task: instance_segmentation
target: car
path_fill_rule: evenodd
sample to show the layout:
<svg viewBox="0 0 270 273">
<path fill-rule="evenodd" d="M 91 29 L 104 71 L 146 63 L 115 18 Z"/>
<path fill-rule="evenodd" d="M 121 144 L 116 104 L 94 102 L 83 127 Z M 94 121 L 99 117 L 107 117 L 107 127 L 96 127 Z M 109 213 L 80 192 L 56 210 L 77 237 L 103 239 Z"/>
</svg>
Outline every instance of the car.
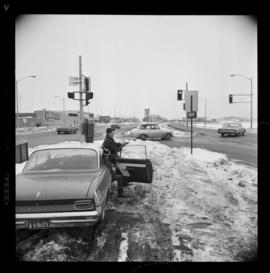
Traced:
<svg viewBox="0 0 270 273">
<path fill-rule="evenodd" d="M 246 129 L 243 127 L 241 123 L 229 122 L 231 123 L 224 123 L 221 128 L 218 128 L 217 133 L 221 135 L 222 137 L 226 135 L 229 135 L 242 136 L 246 133 Z"/>
<path fill-rule="evenodd" d="M 61 126 L 63 127 L 58 127 L 57 129 L 57 133 L 60 134 L 62 133 L 67 134 L 76 134 L 79 128 L 78 127 L 68 126 Z"/>
<path fill-rule="evenodd" d="M 113 129 L 120 129 L 122 127 L 118 124 L 112 124 L 111 127 Z"/>
<path fill-rule="evenodd" d="M 151 139 L 161 139 L 170 140 L 174 135 L 173 136 L 173 131 L 168 129 L 162 128 L 157 124 L 153 123 L 145 123 L 147 124 L 142 124 L 140 125 L 136 128 L 131 130 L 130 132 L 131 136 L 142 140 Z"/>
<path fill-rule="evenodd" d="M 83 143 L 77 142 L 71 146 L 68 142 L 58 144 L 41 146 L 36 148 L 27 160 L 22 172 L 16 176 L 16 229 L 26 229 L 31 230 L 64 227 L 78 227 L 98 225 L 104 221 L 105 216 L 106 206 L 111 188 L 111 175 L 109 169 L 104 165 L 102 157 L 102 147 L 96 143 Z M 153 171 L 151 161 L 146 158 L 141 159 L 120 157 L 117 164 L 120 164 L 117 168 L 124 176 L 124 182 L 152 183 Z"/>
</svg>

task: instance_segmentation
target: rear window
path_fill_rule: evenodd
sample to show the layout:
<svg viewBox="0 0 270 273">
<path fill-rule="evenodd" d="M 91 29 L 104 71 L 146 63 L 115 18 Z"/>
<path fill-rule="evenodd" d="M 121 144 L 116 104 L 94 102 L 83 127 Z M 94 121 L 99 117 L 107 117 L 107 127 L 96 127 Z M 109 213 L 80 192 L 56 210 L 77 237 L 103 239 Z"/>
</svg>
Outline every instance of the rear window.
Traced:
<svg viewBox="0 0 270 273">
<path fill-rule="evenodd" d="M 78 171 L 83 171 L 96 170 L 98 167 L 98 156 L 95 150 L 90 149 L 70 148 L 61 148 L 55 149 L 42 150 L 34 152 L 30 157 L 28 162 L 24 168 L 23 173 L 40 172 L 55 172 Z"/>
</svg>

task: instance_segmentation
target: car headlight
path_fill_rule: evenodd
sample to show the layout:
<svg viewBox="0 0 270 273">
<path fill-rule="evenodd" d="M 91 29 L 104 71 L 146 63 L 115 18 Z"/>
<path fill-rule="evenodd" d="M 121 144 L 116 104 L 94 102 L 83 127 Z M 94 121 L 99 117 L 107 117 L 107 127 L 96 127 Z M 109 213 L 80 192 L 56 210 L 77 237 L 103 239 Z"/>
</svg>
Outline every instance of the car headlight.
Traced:
<svg viewBox="0 0 270 273">
<path fill-rule="evenodd" d="M 74 208 L 77 210 L 91 210 L 95 209 L 94 202 L 91 200 L 77 200 L 79 201 L 75 201 L 74 204 Z"/>
</svg>

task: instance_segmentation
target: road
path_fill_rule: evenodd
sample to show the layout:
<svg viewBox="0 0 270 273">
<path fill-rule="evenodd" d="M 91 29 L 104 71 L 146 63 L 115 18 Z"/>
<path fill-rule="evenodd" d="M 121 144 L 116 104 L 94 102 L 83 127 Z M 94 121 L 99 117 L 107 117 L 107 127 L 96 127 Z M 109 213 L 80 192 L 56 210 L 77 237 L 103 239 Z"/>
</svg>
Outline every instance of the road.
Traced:
<svg viewBox="0 0 270 273">
<path fill-rule="evenodd" d="M 248 133 L 241 137 L 228 136 L 222 137 L 218 135 L 216 130 L 194 127 L 192 131 L 198 134 L 193 139 L 193 148 L 201 148 L 209 150 L 215 152 L 223 153 L 227 155 L 231 159 L 242 162 L 253 167 L 257 167 L 257 135 Z M 163 141 L 164 144 L 170 147 L 179 147 L 186 146 L 190 147 L 191 143 L 191 138 L 175 137 L 172 142 Z M 185 132 L 186 128 L 184 125 L 175 124 L 171 124 L 172 128 L 177 128 Z"/>
<path fill-rule="evenodd" d="M 41 145 L 48 144 L 55 144 L 60 142 L 69 141 L 80 141 L 80 135 L 78 131 L 76 134 L 60 134 L 58 135 L 56 131 L 51 131 L 49 132 L 43 132 L 35 133 L 24 135 L 17 135 L 16 138 L 17 141 L 27 141 L 28 143 L 28 147 L 31 148 Z M 95 127 L 94 132 L 95 136 L 94 137 L 95 140 L 104 138 L 105 131 L 109 126 L 104 125 Z M 131 129 L 132 128 L 134 128 L 134 125 L 123 125 L 121 128 L 116 130 L 116 134 L 120 134 Z"/>
<path fill-rule="evenodd" d="M 253 167 L 257 167 L 257 135 L 248 133 L 241 137 L 220 137 L 215 130 L 211 129 L 199 128 L 194 127 L 194 132 L 198 134 L 193 139 L 193 148 L 201 148 L 220 153 L 226 154 L 230 159 L 242 162 Z M 24 135 L 16 135 L 17 140 L 27 140 L 29 148 L 44 144 L 53 144 L 65 141 L 80 141 L 80 134 L 61 134 L 59 135 L 55 132 L 46 132 L 44 133 L 34 133 L 26 136 Z M 184 147 L 182 146 L 190 147 L 190 137 L 175 137 L 170 141 L 161 140 L 161 143 L 171 147 Z M 105 131 L 108 126 L 105 125 L 100 127 L 95 127 L 95 140 L 104 138 Z M 121 134 L 135 127 L 134 125 L 123 125 L 121 128 L 116 130 L 116 135 L 121 136 Z M 171 124 L 174 129 L 178 129 L 185 132 L 186 127 L 183 125 L 175 124 Z"/>
</svg>

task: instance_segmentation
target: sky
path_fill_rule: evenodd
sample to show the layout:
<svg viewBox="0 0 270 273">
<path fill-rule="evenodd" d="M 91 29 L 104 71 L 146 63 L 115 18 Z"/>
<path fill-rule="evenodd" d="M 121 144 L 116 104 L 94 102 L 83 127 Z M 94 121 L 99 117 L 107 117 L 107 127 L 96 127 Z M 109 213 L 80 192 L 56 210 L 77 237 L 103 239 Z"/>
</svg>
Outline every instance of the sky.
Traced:
<svg viewBox="0 0 270 273">
<path fill-rule="evenodd" d="M 230 74 L 239 74 L 252 79 L 253 97 L 253 118 L 257 119 L 257 25 L 249 16 L 225 15 L 194 16 L 188 15 L 167 16 L 159 15 L 22 15 L 16 20 L 15 39 L 15 76 L 18 82 L 19 112 L 31 112 L 45 108 L 49 110 L 63 110 L 63 101 L 66 110 L 79 110 L 79 101 L 67 98 L 67 92 L 78 91 L 79 87 L 69 85 L 69 76 L 79 76 L 79 55 L 82 59 L 82 74 L 91 77 L 91 91 L 95 94 L 90 104 L 83 109 L 97 115 L 136 116 L 142 119 L 145 108 L 150 108 L 150 114 L 158 114 L 168 119 L 181 118 L 185 116 L 181 101 L 177 101 L 177 89 L 198 91 L 198 116 L 204 117 L 206 108 L 206 118 L 218 118 L 228 116 L 237 116 L 250 118 L 250 103 L 239 103 L 229 104 L 229 94 L 250 94 L 251 81 L 241 76 L 230 77 Z M 250 102 L 250 96 L 234 96 L 234 102 Z M 29 75 L 36 75 L 36 78 L 28 78 Z"/>
</svg>

